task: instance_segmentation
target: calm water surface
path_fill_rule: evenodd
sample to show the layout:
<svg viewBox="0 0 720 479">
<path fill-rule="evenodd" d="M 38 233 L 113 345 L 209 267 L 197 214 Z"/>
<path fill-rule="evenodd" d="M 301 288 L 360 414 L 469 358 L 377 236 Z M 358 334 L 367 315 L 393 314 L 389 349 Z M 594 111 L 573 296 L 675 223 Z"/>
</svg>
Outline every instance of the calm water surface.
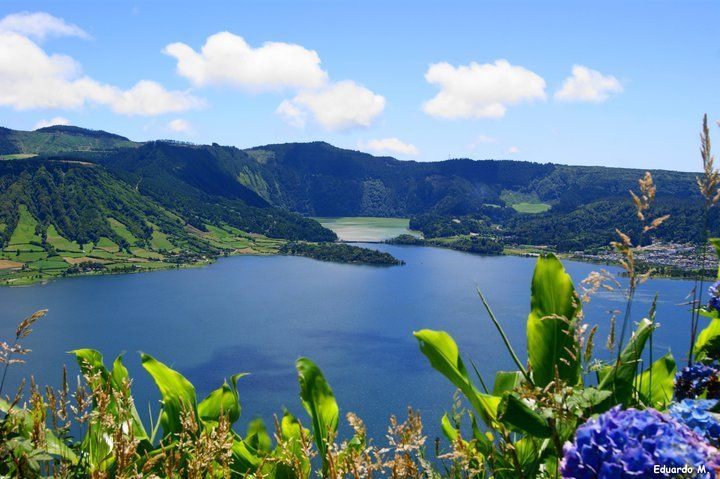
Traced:
<svg viewBox="0 0 720 479">
<path fill-rule="evenodd" d="M 134 388 L 139 410 L 144 411 L 149 403 L 156 411 L 158 398 L 153 384 L 141 367 L 137 352 L 146 352 L 178 369 L 196 385 L 199 398 L 220 385 L 224 378 L 242 370 L 253 373 L 239 382 L 244 423 L 258 415 L 268 421 L 285 406 L 303 418 L 293 361 L 300 356 L 309 356 L 321 366 L 333 388 L 343 412 L 354 411 L 366 420 L 370 434 L 383 435 L 390 413 L 403 414 L 408 404 L 422 411 L 430 437 L 438 434 L 438 420 L 450 405 L 454 388 L 433 371 L 420 353 L 411 332 L 423 328 L 445 329 L 455 337 L 464 353 L 475 361 L 490 384 L 495 371 L 513 367 L 474 290 L 483 289 L 517 350 L 524 357 L 524 327 L 529 307 L 529 285 L 535 259 L 515 257 L 483 257 L 442 249 L 402 246 L 372 245 L 408 262 L 404 267 L 384 268 L 335 264 L 295 257 L 231 257 L 204 268 L 164 271 L 142 274 L 74 278 L 23 288 L 0 288 L 0 337 L 10 338 L 19 319 L 38 309 L 49 308 L 48 318 L 39 324 L 26 345 L 34 350 L 27 364 L 15 368 L 9 382 L 16 385 L 21 375 L 34 374 L 40 383 L 58 383 L 62 364 L 75 365 L 68 350 L 86 347 L 99 349 L 109 362 L 117 354 L 126 353 L 126 363 L 135 379 Z M 686 356 L 688 318 L 682 303 L 693 284 L 676 280 L 652 280 L 641 287 L 635 309 L 637 320 L 646 312 L 656 291 L 660 296 L 657 318 L 662 325 L 655 338 L 654 349 L 658 357 L 672 347 L 677 359 Z M 609 310 L 623 307 L 622 298 L 606 293 L 587 308 L 587 320 L 607 326 Z M 577 282 L 598 266 L 566 261 L 566 267 Z"/>
<path fill-rule="evenodd" d="M 409 218 L 354 217 L 334 217 L 330 218 L 314 218 L 325 227 L 333 230 L 338 236 L 339 240 L 350 242 L 381 242 L 398 236 L 404 234 L 410 234 L 416 236 L 421 236 L 420 232 L 409 230 Z"/>
</svg>

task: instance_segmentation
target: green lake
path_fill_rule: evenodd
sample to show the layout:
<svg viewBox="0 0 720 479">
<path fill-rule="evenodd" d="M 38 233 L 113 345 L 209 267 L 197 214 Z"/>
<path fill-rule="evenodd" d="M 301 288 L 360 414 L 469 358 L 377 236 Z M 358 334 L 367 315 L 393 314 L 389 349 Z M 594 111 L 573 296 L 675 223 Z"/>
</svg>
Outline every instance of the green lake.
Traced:
<svg viewBox="0 0 720 479">
<path fill-rule="evenodd" d="M 402 234 L 412 234 L 417 236 L 421 236 L 419 232 L 409 230 L 409 219 L 405 218 L 350 217 L 346 217 L 324 218 L 314 218 L 324 226 L 334 231 L 338 236 L 341 241 L 352 242 L 381 242 Z"/>
</svg>

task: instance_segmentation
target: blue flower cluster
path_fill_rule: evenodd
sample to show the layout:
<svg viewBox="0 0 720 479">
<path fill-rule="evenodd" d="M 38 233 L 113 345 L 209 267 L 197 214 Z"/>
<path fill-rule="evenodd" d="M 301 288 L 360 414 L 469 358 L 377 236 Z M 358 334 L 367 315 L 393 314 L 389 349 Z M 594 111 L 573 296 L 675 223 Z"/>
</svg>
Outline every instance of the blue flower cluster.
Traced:
<svg viewBox="0 0 720 479">
<path fill-rule="evenodd" d="M 720 281 L 718 281 L 709 287 L 708 292 L 710 296 L 708 303 L 708 309 L 713 310 L 720 311 Z"/>
<path fill-rule="evenodd" d="M 698 363 L 684 368 L 676 374 L 674 391 L 676 400 L 680 401 L 684 399 L 694 399 L 706 393 L 707 398 L 714 399 L 720 399 L 720 383 L 718 380 L 718 368 L 713 365 L 709 365 Z"/>
<path fill-rule="evenodd" d="M 718 402 L 714 400 L 696 400 L 686 399 L 678 403 L 671 405 L 668 411 L 671 417 L 684 424 L 715 446 L 720 446 L 720 423 L 708 410 Z"/>
<path fill-rule="evenodd" d="M 674 473 L 657 473 L 656 466 L 663 467 L 668 471 L 678 468 L 704 466 L 708 469 L 705 473 L 695 471 L 690 477 L 701 479 L 716 479 L 716 468 L 720 467 L 720 462 L 717 449 L 710 445 L 688 427 L 653 409 L 640 411 L 633 409 L 623 410 L 618 406 L 577 428 L 574 442 L 565 445 L 561 468 L 563 479 L 625 479 L 677 477 Z"/>
</svg>

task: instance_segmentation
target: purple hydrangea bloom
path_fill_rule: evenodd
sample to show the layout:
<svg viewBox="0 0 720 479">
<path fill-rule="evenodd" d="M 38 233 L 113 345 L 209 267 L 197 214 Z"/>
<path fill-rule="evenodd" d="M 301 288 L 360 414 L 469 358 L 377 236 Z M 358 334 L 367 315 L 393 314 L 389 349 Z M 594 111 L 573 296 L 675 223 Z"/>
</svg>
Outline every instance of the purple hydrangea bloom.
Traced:
<svg viewBox="0 0 720 479">
<path fill-rule="evenodd" d="M 684 424 L 715 446 L 720 446 L 720 423 L 715 416 L 707 411 L 718 402 L 715 400 L 696 400 L 686 399 L 678 403 L 671 405 L 668 411 L 671 417 Z"/>
<path fill-rule="evenodd" d="M 562 477 L 568 479 L 630 479 L 679 477 L 676 473 L 656 472 L 656 467 L 675 468 L 705 466 L 706 472 L 696 470 L 687 477 L 699 479 L 717 479 L 716 469 L 720 467 L 720 457 L 717 449 L 706 442 L 688 427 L 653 409 L 640 411 L 635 409 L 623 410 L 618 406 L 579 427 L 573 442 L 565 445 L 560 468 Z"/>
<path fill-rule="evenodd" d="M 708 309 L 713 310 L 720 311 L 720 281 L 718 281 L 709 287 L 708 292 L 710 298 L 708 302 Z"/>
<path fill-rule="evenodd" d="M 718 370 L 717 366 L 698 363 L 692 365 L 684 368 L 676 374 L 675 383 L 675 399 L 678 401 L 685 399 L 694 399 L 706 393 L 707 398 L 714 399 L 720 399 L 720 383 L 718 380 Z"/>
</svg>

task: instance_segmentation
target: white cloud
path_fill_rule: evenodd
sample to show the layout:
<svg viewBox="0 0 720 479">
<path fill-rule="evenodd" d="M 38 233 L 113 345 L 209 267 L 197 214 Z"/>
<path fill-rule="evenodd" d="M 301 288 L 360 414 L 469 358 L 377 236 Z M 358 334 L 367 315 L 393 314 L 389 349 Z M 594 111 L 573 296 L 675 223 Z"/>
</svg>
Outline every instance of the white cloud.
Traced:
<svg viewBox="0 0 720 479">
<path fill-rule="evenodd" d="M 256 48 L 251 47 L 243 38 L 228 32 L 221 32 L 208 37 L 200 52 L 183 43 L 173 43 L 166 46 L 163 52 L 177 60 L 177 74 L 187 78 L 196 86 L 221 85 L 231 86 L 255 92 L 287 89 L 318 88 L 327 82 L 328 75 L 320 66 L 321 61 L 317 53 L 299 45 L 279 42 L 267 42 Z"/>
<path fill-rule="evenodd" d="M 283 101 L 276 109 L 276 113 L 283 117 L 289 123 L 295 126 L 303 126 L 310 115 L 321 125 L 326 129 L 331 131 L 346 130 L 359 127 L 369 127 L 377 116 L 385 109 L 385 98 L 352 81 L 346 80 L 319 89 L 302 91 L 290 100 Z"/>
<path fill-rule="evenodd" d="M 358 148 L 383 153 L 390 153 L 406 155 L 416 155 L 420 153 L 417 147 L 411 144 L 404 142 L 397 138 L 393 137 L 392 138 L 378 139 L 373 139 L 365 142 L 361 140 L 358 144 Z"/>
<path fill-rule="evenodd" d="M 488 135 L 484 134 L 480 134 L 473 139 L 469 145 L 469 149 L 473 149 L 477 147 L 482 144 L 490 144 L 497 143 L 497 139 Z"/>
<path fill-rule="evenodd" d="M 512 146 L 508 148 L 506 153 L 510 155 L 514 155 L 518 153 L 519 153 L 520 149 L 519 148 L 515 146 Z"/>
<path fill-rule="evenodd" d="M 58 116 L 51 119 L 42 119 L 34 125 L 33 129 L 37 129 L 57 125 L 69 125 L 71 124 L 69 120 L 63 117 Z"/>
<path fill-rule="evenodd" d="M 129 90 L 122 91 L 115 89 L 112 96 L 109 100 L 112 110 L 118 113 L 126 115 L 134 115 L 153 116 L 168 113 L 175 113 L 202 107 L 204 102 L 184 91 L 169 91 L 157 82 L 146 80 L 141 80 Z"/>
<path fill-rule="evenodd" d="M 89 105 L 97 105 L 109 107 L 114 112 L 126 115 L 142 115 L 149 116 L 183 111 L 202 107 L 205 102 L 186 91 L 169 91 L 156 82 L 143 79 L 127 91 L 112 85 L 102 83 L 82 74 L 80 65 L 72 57 L 57 54 L 49 55 L 33 41 L 22 35 L 10 32 L 0 32 L 0 106 L 8 106 L 20 111 L 39 108 L 76 109 Z"/>
<path fill-rule="evenodd" d="M 609 99 L 611 95 L 621 93 L 623 88 L 620 82 L 616 77 L 609 75 L 604 75 L 598 71 L 590 69 L 581 65 L 575 65 L 572 69 L 572 75 L 566 78 L 561 89 L 553 95 L 556 100 L 568 102 L 589 102 L 600 103 Z"/>
<path fill-rule="evenodd" d="M 41 41 L 49 37 L 64 37 L 68 36 L 86 39 L 91 38 L 86 32 L 76 25 L 68 23 L 61 19 L 44 12 L 21 12 L 7 15 L 0 20 L 0 32 L 13 32 L 25 36 L 31 37 Z"/>
<path fill-rule="evenodd" d="M 431 64 L 425 75 L 425 79 L 431 84 L 438 85 L 441 90 L 435 97 L 424 103 L 423 110 L 430 116 L 449 119 L 462 118 L 498 118 L 504 116 L 509 105 L 545 99 L 545 80 L 535 73 L 520 66 L 515 66 L 504 60 L 498 60 L 493 63 L 479 64 L 475 62 L 455 67 L 446 62 Z"/>
<path fill-rule="evenodd" d="M 183 119 L 178 118 L 171 121 L 167 124 L 167 128 L 174 132 L 181 133 L 191 133 L 193 130 L 192 124 Z"/>
</svg>

